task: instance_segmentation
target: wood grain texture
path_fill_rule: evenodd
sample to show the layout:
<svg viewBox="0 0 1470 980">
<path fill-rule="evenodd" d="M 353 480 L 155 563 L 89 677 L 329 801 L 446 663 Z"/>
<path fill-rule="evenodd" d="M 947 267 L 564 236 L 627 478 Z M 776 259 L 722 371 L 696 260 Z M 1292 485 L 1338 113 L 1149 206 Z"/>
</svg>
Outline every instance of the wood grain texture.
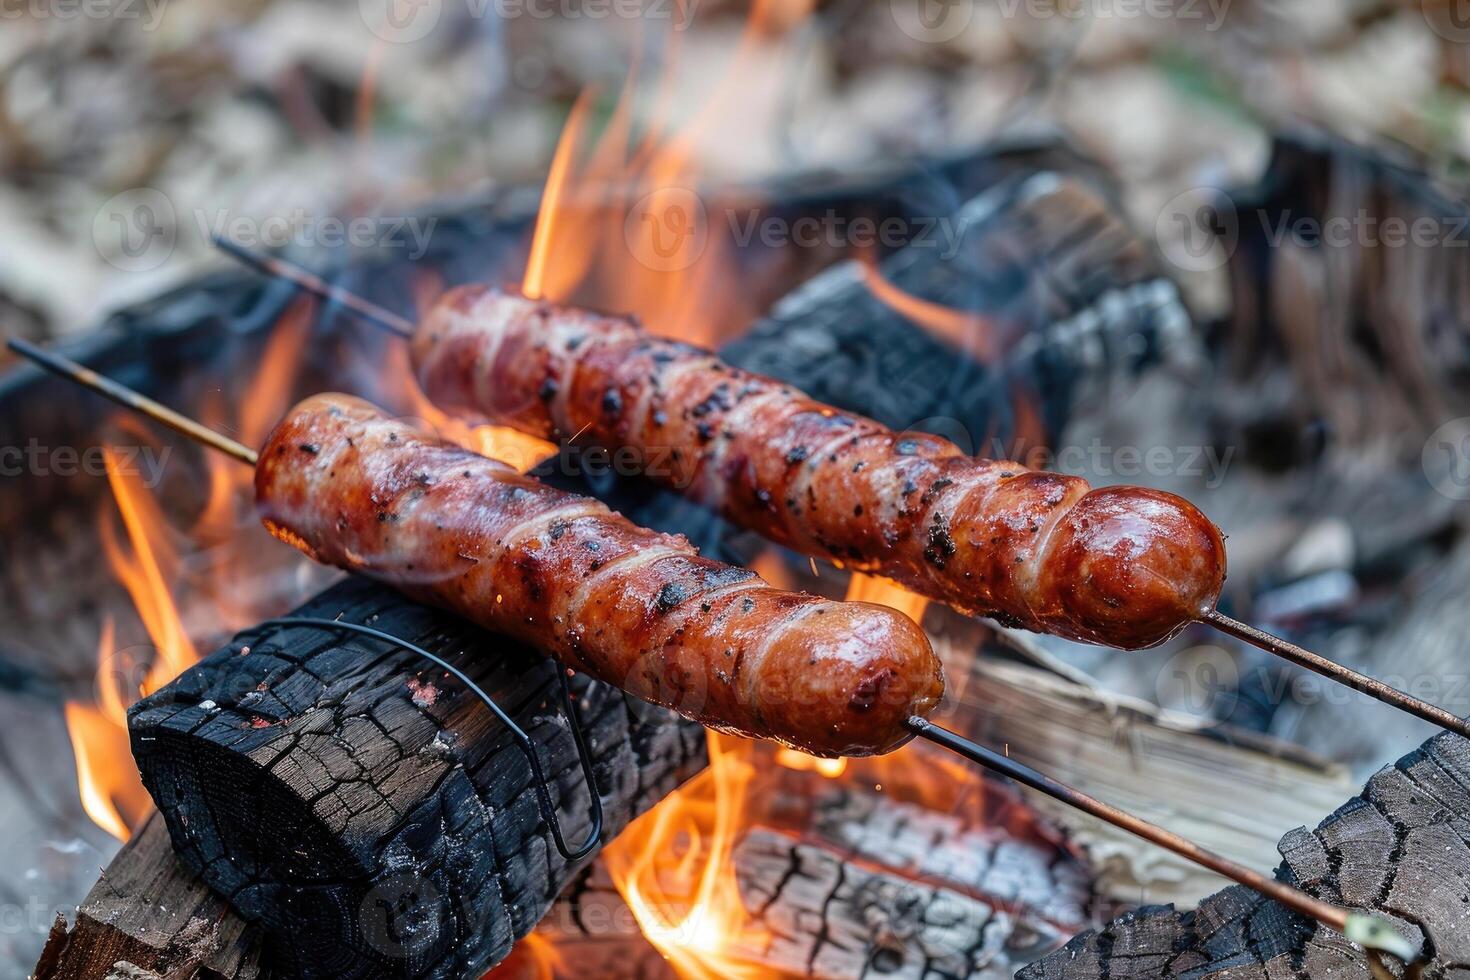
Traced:
<svg viewBox="0 0 1470 980">
<path fill-rule="evenodd" d="M 37 980 L 98 980 L 167 977 L 171 980 L 267 980 L 260 963 L 259 932 L 232 912 L 222 898 L 209 891 L 198 876 L 184 867 L 174 854 L 163 820 L 155 814 L 117 855 L 80 906 L 73 927 L 58 920 L 32 976 Z"/>
<path fill-rule="evenodd" d="M 264 933 L 271 966 L 296 977 L 461 977 L 489 967 L 533 927 L 574 872 L 554 848 L 533 797 L 529 765 L 507 731 L 475 696 L 440 668 L 377 640 L 310 627 L 267 625 L 245 633 L 129 713 L 134 755 L 183 861 Z M 580 843 L 588 829 L 588 799 L 572 740 L 559 707 L 552 664 L 527 649 L 362 581 L 346 580 L 306 604 L 297 614 L 360 622 L 419 644 L 457 663 L 525 729 L 537 746 L 568 843 Z M 574 685 L 605 811 L 608 838 L 704 764 L 703 730 L 579 676 Z"/>
</svg>

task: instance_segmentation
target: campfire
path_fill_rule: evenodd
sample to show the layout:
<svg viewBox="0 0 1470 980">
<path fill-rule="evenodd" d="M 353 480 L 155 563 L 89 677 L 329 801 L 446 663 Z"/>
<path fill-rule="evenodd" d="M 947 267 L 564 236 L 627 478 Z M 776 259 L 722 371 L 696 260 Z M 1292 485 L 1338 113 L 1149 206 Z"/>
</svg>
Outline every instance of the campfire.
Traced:
<svg viewBox="0 0 1470 980">
<path fill-rule="evenodd" d="M 757 121 L 780 114 L 778 94 L 749 80 L 799 54 L 795 29 L 811 12 L 760 3 L 694 111 L 674 112 L 682 76 L 666 67 L 650 109 L 639 62 L 614 98 L 585 88 L 571 105 L 540 189 L 426 212 L 437 232 L 415 259 L 324 248 L 275 253 L 220 238 L 235 267 L 133 307 L 88 346 L 11 345 L 51 374 L 18 366 L 2 391 L 11 439 L 85 449 L 62 490 L 28 475 L 0 514 L 11 540 L 17 648 L 52 657 L 79 807 L 89 822 L 51 875 L 91 889 L 25 958 L 35 978 L 196 977 L 752 978 L 1222 976 L 1231 968 L 1322 976 L 1448 976 L 1470 944 L 1458 912 L 1470 856 L 1458 830 L 1470 775 L 1459 694 L 1394 672 L 1328 627 L 1367 633 L 1437 593 L 1387 595 L 1385 567 L 1462 571 L 1455 517 L 1403 488 L 1401 454 L 1364 423 L 1354 450 L 1384 454 L 1396 476 L 1359 485 L 1426 516 L 1360 566 L 1337 558 L 1349 504 L 1282 556 L 1269 539 L 1316 503 L 1293 468 L 1265 461 L 1305 414 L 1342 417 L 1331 380 L 1316 375 L 1295 400 L 1247 406 L 1250 383 L 1316 367 L 1290 315 L 1330 304 L 1325 282 L 1232 226 L 1229 274 L 1242 316 L 1267 310 L 1279 360 L 1229 351 L 1246 328 L 1192 313 L 1160 248 L 1120 206 L 1113 176 L 1057 141 L 991 145 L 960 157 L 732 184 L 700 172 L 697 151 L 738 105 Z M 1394 736 L 1348 760 L 1288 743 L 1266 689 L 1307 679 Z M 1066 450 L 1121 437 L 1141 459 L 1211 427 L 1257 454 L 1244 477 L 1170 458 L 1156 481 L 1069 464 Z M 1400 171 L 1369 154 L 1282 139 L 1259 201 L 1276 214 L 1308 197 L 1290 182 L 1337 159 L 1388 195 Z M 1448 212 L 1461 204 L 1426 192 L 1394 206 Z M 1125 411 L 1098 407 L 1131 385 L 1141 394 Z"/>
</svg>

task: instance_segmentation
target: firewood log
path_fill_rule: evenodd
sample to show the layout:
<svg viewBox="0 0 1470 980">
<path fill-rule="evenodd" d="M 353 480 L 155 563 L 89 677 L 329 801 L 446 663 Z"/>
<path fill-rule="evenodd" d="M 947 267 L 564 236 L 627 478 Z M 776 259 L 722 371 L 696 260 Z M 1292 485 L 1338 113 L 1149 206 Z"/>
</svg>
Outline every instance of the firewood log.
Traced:
<svg viewBox="0 0 1470 980">
<path fill-rule="evenodd" d="M 171 980 L 262 980 L 260 933 L 237 915 L 175 856 L 163 821 L 155 814 L 116 856 L 78 909 L 76 924 L 70 928 L 59 918 L 32 976 L 37 980 L 96 980 L 167 977 Z"/>
<path fill-rule="evenodd" d="M 1052 171 L 1030 172 L 1000 181 L 935 223 L 933 230 L 881 262 L 881 277 L 907 295 L 955 312 L 947 328 L 923 325 L 877 296 L 855 260 L 836 265 L 789 294 L 744 336 L 723 348 L 722 355 L 737 366 L 780 378 L 827 402 L 901 429 L 928 422 L 970 451 L 991 456 L 1032 450 L 1059 434 L 1077 400 L 1115 373 L 1131 373 L 1188 340 L 1192 325 L 1175 285 L 1162 275 L 1149 248 L 1133 233 L 1099 180 Z"/>
<path fill-rule="evenodd" d="M 533 927 L 575 870 L 555 849 L 535 801 L 529 764 L 506 729 L 477 697 L 439 667 L 378 640 L 317 628 L 267 624 L 247 632 L 129 712 L 134 755 L 183 862 L 263 932 L 270 966 L 292 977 L 462 977 L 495 964 Z M 588 833 L 588 794 L 556 692 L 554 666 L 533 652 L 362 581 L 347 580 L 309 602 L 294 615 L 343 618 L 407 639 L 456 662 L 519 723 L 536 744 L 567 841 L 575 847 Z M 704 764 L 703 730 L 579 676 L 573 691 L 592 754 L 608 838 Z"/>
<path fill-rule="evenodd" d="M 1381 913 L 1422 946 L 1428 958 L 1424 977 L 1463 977 L 1470 951 L 1470 829 L 1470 741 L 1443 733 L 1374 775 L 1361 792 L 1310 831 L 1302 827 L 1287 833 L 1278 846 L 1284 861 L 1276 875 L 1328 901 Z M 1087 980 L 1104 977 L 1209 980 L 1309 977 L 1315 980 L 1371 980 L 1365 955 L 1341 936 L 1235 885 L 1208 898 L 1194 912 L 1180 913 L 1155 905 L 1124 915 L 1100 930 L 1080 935 L 1063 949 L 1024 970 L 1020 980 Z"/>
<path fill-rule="evenodd" d="M 1442 179 L 1430 162 L 1387 145 L 1364 147 L 1320 131 L 1294 130 L 1277 136 L 1269 168 L 1257 187 L 1235 193 L 1224 225 L 1239 236 L 1229 253 L 1234 308 L 1223 337 L 1225 352 L 1239 374 L 1241 395 L 1220 420 L 1238 431 L 1225 433 L 1225 441 L 1251 446 L 1244 437 L 1252 431 L 1296 432 L 1316 422 L 1346 454 L 1356 458 L 1365 444 L 1377 443 L 1417 465 L 1423 438 L 1442 423 L 1470 411 L 1465 378 L 1470 369 L 1470 331 L 1467 326 L 1466 254 L 1470 239 L 1470 199 L 1463 181 Z M 1258 392 L 1273 388 L 1281 395 L 1267 403 Z M 1283 468 L 1300 460 L 1282 457 L 1272 462 Z M 1273 383 L 1284 373 L 1289 384 Z"/>
</svg>

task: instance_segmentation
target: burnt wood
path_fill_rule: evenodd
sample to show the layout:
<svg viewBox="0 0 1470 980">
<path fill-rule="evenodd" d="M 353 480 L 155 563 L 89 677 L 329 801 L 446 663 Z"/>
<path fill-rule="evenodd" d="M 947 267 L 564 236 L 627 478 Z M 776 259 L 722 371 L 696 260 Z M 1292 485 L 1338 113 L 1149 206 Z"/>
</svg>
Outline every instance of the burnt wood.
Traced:
<svg viewBox="0 0 1470 980">
<path fill-rule="evenodd" d="M 498 962 L 539 920 L 574 871 L 554 848 L 534 798 L 529 765 L 508 732 L 481 701 L 443 670 L 406 651 L 354 634 L 267 623 L 243 634 L 129 712 L 133 752 L 182 861 L 264 933 L 268 963 L 288 977 L 467 977 Z M 360 580 L 346 580 L 309 602 L 293 615 L 345 619 L 401 637 L 452 661 L 495 699 L 535 741 L 568 843 L 579 843 L 588 833 L 588 794 L 556 690 L 555 666 L 532 651 Z M 704 764 L 703 729 L 579 676 L 573 688 L 591 750 L 609 838 Z"/>
<path fill-rule="evenodd" d="M 1428 958 L 1424 978 L 1463 977 L 1470 959 L 1470 807 L 1470 741 L 1443 733 L 1374 775 L 1361 792 L 1311 831 L 1301 827 L 1288 833 L 1278 846 L 1284 861 L 1276 875 L 1328 901 L 1381 913 L 1422 945 Z M 1180 913 L 1157 905 L 1130 912 L 1100 930 L 1078 936 L 1063 949 L 1020 972 L 1020 980 L 1089 980 L 1093 978 L 1174 980 L 1274 980 L 1278 978 L 1372 980 L 1365 954 L 1339 936 L 1237 885 L 1207 898 L 1195 912 Z"/>
<path fill-rule="evenodd" d="M 78 909 L 76 923 L 69 928 L 58 918 L 32 976 L 37 980 L 113 980 L 117 978 L 166 976 L 172 980 L 268 980 L 270 975 L 262 967 L 259 931 L 237 915 L 175 856 L 164 822 L 155 814 L 116 856 Z"/>
<path fill-rule="evenodd" d="M 723 927 L 719 960 L 731 975 L 767 977 L 816 977 L 828 980 L 1008 980 L 1017 968 L 1059 947 L 1081 927 L 1099 920 L 1092 915 L 1091 870 L 1019 797 L 991 782 L 951 813 L 951 802 L 938 798 L 922 803 L 862 789 L 873 769 L 849 772 L 846 782 L 798 789 L 802 776 L 764 790 L 783 802 L 743 830 L 728 859 L 743 910 L 738 923 Z M 593 865 L 568 887 L 536 932 L 553 945 L 566 968 L 555 976 L 671 980 L 678 974 L 644 935 L 613 881 L 609 867 L 629 856 L 613 853 Z M 644 890 L 644 899 L 662 908 L 659 899 Z"/>
<path fill-rule="evenodd" d="M 1192 333 L 1191 321 L 1174 284 L 1162 274 L 1152 250 L 1131 229 L 1101 178 L 1074 167 L 1070 171 L 1043 169 L 1008 176 L 952 210 L 922 220 L 924 231 L 881 263 L 881 276 L 906 294 L 974 318 L 973 325 L 941 339 L 876 297 L 854 260 L 833 267 L 786 296 L 749 333 L 722 349 L 723 357 L 738 366 L 790 382 L 816 399 L 872 417 L 893 428 L 926 427 L 983 456 L 1012 455 L 1016 439 L 1028 440 L 1021 453 L 1059 434 L 1083 388 L 1113 373 L 1136 372 Z M 981 332 L 989 335 L 990 357 L 970 345 Z"/>
<path fill-rule="evenodd" d="M 1321 130 L 1295 129 L 1276 135 L 1269 167 L 1257 185 L 1222 198 L 1214 229 L 1228 247 L 1232 310 L 1218 337 L 1224 360 L 1233 367 L 1244 396 L 1221 409 L 1222 442 L 1244 446 L 1255 462 L 1281 469 L 1313 461 L 1323 437 L 1349 450 L 1380 439 L 1418 459 L 1422 439 L 1445 421 L 1470 413 L 1470 295 L 1465 286 L 1470 257 L 1470 182 L 1401 146 L 1363 146 Z M 1280 434 L 1307 431 L 1315 438 L 1287 441 Z M 1424 463 L 1451 464 L 1451 455 Z"/>
</svg>

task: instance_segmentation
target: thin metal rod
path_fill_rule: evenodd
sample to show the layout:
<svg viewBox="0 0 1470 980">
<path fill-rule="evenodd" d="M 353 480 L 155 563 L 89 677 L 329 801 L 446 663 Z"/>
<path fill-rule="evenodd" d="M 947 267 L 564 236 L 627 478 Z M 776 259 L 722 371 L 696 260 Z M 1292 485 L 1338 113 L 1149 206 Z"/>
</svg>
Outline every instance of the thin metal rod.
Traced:
<svg viewBox="0 0 1470 980">
<path fill-rule="evenodd" d="M 266 275 L 287 280 L 323 298 L 342 304 L 374 325 L 405 338 L 413 338 L 416 326 L 409 320 L 344 288 L 328 282 L 311 272 L 295 264 L 279 258 L 254 252 L 222 236 L 215 236 L 213 242 L 218 248 L 242 263 Z"/>
<path fill-rule="evenodd" d="M 455 665 L 422 647 L 382 630 L 344 620 L 299 616 L 287 616 L 265 621 L 252 629 L 261 630 L 274 626 L 304 626 L 330 630 L 337 629 L 357 633 L 394 645 L 429 661 L 448 672 L 482 701 L 511 733 L 533 772 L 532 785 L 538 808 L 551 833 L 556 848 L 569 863 L 589 856 L 602 843 L 604 819 L 602 801 L 597 787 L 593 761 L 574 703 L 566 670 L 553 660 L 553 670 L 558 679 L 560 698 L 574 742 L 589 795 L 590 829 L 583 843 L 573 847 L 566 842 L 548 787 L 548 781 L 534 741 L 508 713 L 481 686 Z"/>
<path fill-rule="evenodd" d="M 916 735 L 954 752 L 971 761 L 1146 840 L 1254 890 L 1368 947 L 1383 949 L 1409 961 L 1417 954 L 1396 932 L 1384 937 L 1382 920 L 1327 903 L 1299 889 L 1262 874 L 1204 848 L 1179 835 L 1101 801 L 921 717 L 912 716 L 905 725 Z"/>
<path fill-rule="evenodd" d="M 45 350 L 20 338 L 10 338 L 7 342 L 10 349 L 52 373 L 82 385 L 125 407 L 139 412 L 177 432 L 229 455 L 251 466 L 256 465 L 258 458 L 256 451 L 209 428 L 198 422 L 88 368 L 63 356 Z"/>
<path fill-rule="evenodd" d="M 1470 738 L 1470 724 L 1447 711 L 1271 634 L 1213 610 L 1201 620 L 1230 635 L 1295 664 L 1338 682 L 1379 701 L 1397 708 L 1465 738 Z"/>
</svg>

